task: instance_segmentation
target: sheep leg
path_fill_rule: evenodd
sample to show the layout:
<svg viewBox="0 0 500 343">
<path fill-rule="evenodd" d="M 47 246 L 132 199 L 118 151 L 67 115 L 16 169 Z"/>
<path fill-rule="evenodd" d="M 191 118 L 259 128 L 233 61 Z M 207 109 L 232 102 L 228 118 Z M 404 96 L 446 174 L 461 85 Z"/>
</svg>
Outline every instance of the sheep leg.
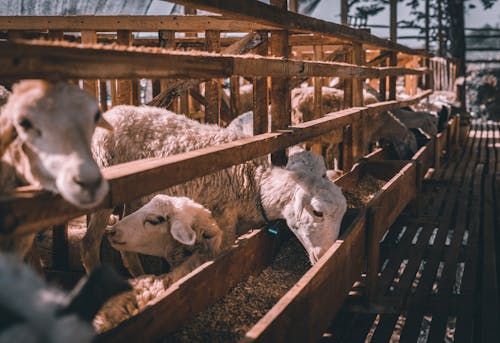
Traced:
<svg viewBox="0 0 500 343">
<path fill-rule="evenodd" d="M 104 233 L 109 220 L 110 215 L 113 213 L 113 209 L 102 209 L 104 210 L 99 210 L 94 213 L 90 214 L 90 219 L 87 230 L 81 242 L 80 249 L 80 254 L 83 266 L 88 274 L 94 268 L 100 264 L 100 248 Z"/>
<path fill-rule="evenodd" d="M 143 268 L 138 254 L 133 252 L 121 251 L 120 250 L 120 254 L 124 265 L 127 269 L 133 278 L 146 274 L 145 273 Z"/>
</svg>

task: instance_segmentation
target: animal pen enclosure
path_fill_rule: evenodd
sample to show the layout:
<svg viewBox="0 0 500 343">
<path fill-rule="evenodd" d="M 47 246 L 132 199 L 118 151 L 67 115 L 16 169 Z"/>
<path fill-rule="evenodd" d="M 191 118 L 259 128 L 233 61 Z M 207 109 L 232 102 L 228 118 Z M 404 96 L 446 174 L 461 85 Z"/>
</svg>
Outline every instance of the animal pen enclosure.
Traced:
<svg viewBox="0 0 500 343">
<path fill-rule="evenodd" d="M 0 17 L 0 76 L 4 83 L 25 79 L 66 80 L 80 85 L 98 99 L 103 110 L 119 104 L 144 105 L 145 97 L 141 95 L 141 79 L 151 84 L 153 100 L 177 112 L 207 123 L 226 125 L 240 113 L 240 80 L 253 84 L 253 137 L 163 158 L 152 158 L 106 167 L 102 172 L 111 187 L 103 202 L 91 209 L 82 209 L 70 204 L 61 197 L 33 186 L 22 187 L 0 197 L 0 228 L 2 235 L 13 236 L 35 232 L 54 225 L 60 226 L 54 232 L 62 243 L 53 249 L 67 250 L 67 240 L 62 223 L 95 210 L 120 206 L 140 197 L 270 153 L 275 165 L 286 165 L 286 148 L 306 142 L 312 151 L 322 153 L 325 135 L 329 144 L 340 144 L 338 157 L 345 173 L 337 182 L 345 190 L 354 190 L 364 174 L 371 174 L 384 183 L 371 200 L 346 215 L 340 238 L 260 320 L 243 335 L 242 341 L 292 341 L 301 342 L 318 340 L 336 315 L 353 284 L 366 268 L 367 295 L 373 298 L 380 265 L 379 241 L 407 205 L 420 196 L 422 179 L 431 167 L 438 168 L 442 154 L 458 147 L 459 117 L 452 118 L 444 131 L 429 139 L 411 159 L 399 160 L 382 148 L 368 155 L 370 125 L 382 112 L 416 104 L 432 94 L 432 70 L 425 67 L 431 54 L 373 36 L 369 32 L 308 17 L 286 10 L 286 1 L 273 1 L 268 5 L 253 0 L 221 1 L 175 1 L 221 15 L 151 16 L 112 16 Z M 189 319 L 220 299 L 239 282 L 258 273 L 272 261 L 279 243 L 263 229 L 242 237 L 230 251 L 203 265 L 170 287 L 165 296 L 139 313 L 97 337 L 98 341 L 154 340 L 178 330 Z M 290 88 L 309 81 L 314 89 L 313 114 L 301 123 L 291 123 Z M 332 78 L 338 78 L 343 87 L 343 109 L 330 113 L 323 112 L 321 99 L 323 86 Z M 431 67 L 439 65 L 439 88 L 447 88 L 454 83 L 454 62 L 432 61 Z M 380 91 L 381 101 L 365 106 L 363 91 L 364 79 Z M 136 32 L 155 32 L 159 39 L 134 37 Z M 222 79 L 230 79 L 229 98 L 223 96 Z M 397 96 L 397 79 L 404 80 L 404 96 Z M 204 83 L 204 95 L 199 89 Z M 200 289 L 211 289 L 208 294 Z"/>
</svg>

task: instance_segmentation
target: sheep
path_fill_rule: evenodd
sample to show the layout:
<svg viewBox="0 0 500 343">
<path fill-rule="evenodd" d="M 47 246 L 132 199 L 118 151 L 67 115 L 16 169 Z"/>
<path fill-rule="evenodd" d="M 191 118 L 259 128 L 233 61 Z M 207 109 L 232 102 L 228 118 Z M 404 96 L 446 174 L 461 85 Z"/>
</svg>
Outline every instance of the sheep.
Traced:
<svg viewBox="0 0 500 343">
<path fill-rule="evenodd" d="M 110 297 L 130 289 L 130 285 L 119 277 L 112 268 L 104 266 L 100 267 L 92 272 L 88 279 L 80 281 L 71 293 L 67 294 L 55 288 L 49 287 L 44 282 L 30 267 L 26 265 L 15 255 L 0 253 L 0 342 L 45 342 L 49 343 L 66 342 L 91 342 L 94 335 L 94 331 L 91 322 L 98 310 Z"/>
<path fill-rule="evenodd" d="M 170 265 L 171 271 L 169 276 L 172 281 L 177 280 L 207 259 L 215 256 L 221 251 L 222 232 L 209 210 L 190 199 L 185 197 L 175 197 L 159 194 L 138 210 L 106 229 L 111 246 L 117 250 L 141 253 L 165 258 Z"/>
<path fill-rule="evenodd" d="M 110 125 L 101 117 L 96 99 L 76 86 L 59 82 L 54 84 L 39 80 L 20 81 L 14 85 L 12 94 L 2 91 L 3 97 L 9 97 L 1 109 L 0 120 L 0 193 L 6 193 L 21 185 L 36 185 L 55 193 L 60 193 L 65 200 L 81 208 L 90 208 L 100 203 L 108 192 L 108 182 L 103 179 L 99 168 L 93 159 L 90 148 L 91 137 L 96 126 L 111 129 Z M 14 239 L 0 239 L 0 250 L 16 251 L 23 256 L 30 250 L 34 235 L 28 235 Z"/>
<path fill-rule="evenodd" d="M 283 218 L 304 246 L 312 263 L 316 262 L 338 237 L 340 222 L 346 208 L 345 198 L 339 188 L 324 177 L 313 177 L 304 172 L 287 170 L 283 168 L 270 166 L 267 158 L 259 158 L 188 182 L 160 192 L 172 196 L 185 196 L 208 207 L 219 225 L 224 231 L 222 247 L 226 247 L 232 244 L 236 235 L 243 233 L 264 223 L 266 219 L 271 220 Z M 93 146 L 96 159 L 101 166 L 106 166 L 147 157 L 163 157 L 235 140 L 246 136 L 239 132 L 207 124 L 201 124 L 186 117 L 161 109 L 150 107 L 117 106 L 104 114 L 105 118 L 114 125 L 113 133 L 98 132 L 94 137 Z M 87 269 L 98 262 L 99 245 L 110 211 L 97 213 L 91 217 L 89 228 L 82 242 L 82 261 Z M 135 209 L 146 203 L 152 197 L 144 197 L 131 206 Z"/>
<path fill-rule="evenodd" d="M 197 250 L 192 246 L 194 239 L 177 239 L 173 237 L 173 227 L 177 216 L 181 216 L 181 222 L 191 217 L 200 224 L 195 225 L 197 242 L 203 243 L 208 239 L 212 240 L 218 236 L 210 233 L 206 238 L 207 230 L 213 230 L 216 225 L 208 210 L 188 199 L 183 197 L 171 197 L 163 195 L 156 195 L 151 201 L 107 230 L 109 240 L 115 249 L 140 252 L 151 255 L 165 257 L 174 269 L 170 272 L 162 275 L 145 275 L 130 281 L 133 286 L 133 291 L 123 294 L 107 304 L 97 316 L 94 324 L 99 332 L 108 330 L 128 318 L 140 312 L 166 294 L 168 287 L 203 263 L 212 255 L 217 254 L 218 250 L 202 248 Z M 302 150 L 295 150 L 291 153 L 286 169 L 293 171 L 302 171 L 314 177 L 324 177 L 326 170 L 323 159 L 319 156 Z M 188 258 L 178 248 L 189 249 Z M 191 226 L 187 225 L 185 232 L 193 233 Z M 208 255 L 203 251 L 210 251 Z M 177 203 L 176 207 L 171 203 Z"/>
</svg>

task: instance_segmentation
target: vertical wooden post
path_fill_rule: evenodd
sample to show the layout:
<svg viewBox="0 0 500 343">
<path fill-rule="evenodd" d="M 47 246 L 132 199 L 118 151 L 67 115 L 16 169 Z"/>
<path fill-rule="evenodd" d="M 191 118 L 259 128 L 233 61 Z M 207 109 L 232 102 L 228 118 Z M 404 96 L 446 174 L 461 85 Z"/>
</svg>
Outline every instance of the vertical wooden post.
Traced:
<svg viewBox="0 0 500 343">
<path fill-rule="evenodd" d="M 342 163 L 342 168 L 344 172 L 346 172 L 350 171 L 353 165 L 353 144 L 352 127 L 351 125 L 347 125 L 344 129 L 343 135 L 342 150 L 343 148 L 342 155 L 343 158 Z"/>
<path fill-rule="evenodd" d="M 253 79 L 253 131 L 254 135 L 268 132 L 269 125 L 268 120 L 268 108 L 269 102 L 267 77 L 257 77 Z M 265 31 L 258 31 L 263 40 L 262 44 L 256 49 L 256 53 L 264 56 L 268 55 L 268 33 Z"/>
<path fill-rule="evenodd" d="M 363 115 L 361 112 L 359 119 L 353 121 L 352 129 L 353 143 L 353 160 L 355 161 L 364 155 L 365 151 L 364 144 L 364 122 Z M 352 107 L 361 107 L 364 105 L 363 96 L 363 84 L 364 80 L 357 78 L 352 80 Z M 363 48 L 361 43 L 353 43 L 352 58 L 353 64 L 360 66 L 364 64 L 364 53 Z"/>
<path fill-rule="evenodd" d="M 298 12 L 298 0 L 289 0 L 289 10 L 292 12 Z"/>
<path fill-rule="evenodd" d="M 176 50 L 175 31 L 169 30 L 162 30 L 158 32 L 159 42 L 160 47 L 170 50 Z M 169 85 L 169 79 L 164 79 L 157 82 L 155 80 L 153 87 L 153 97 L 158 93 L 167 89 Z M 178 104 L 178 99 L 176 99 L 166 108 L 178 114 L 180 111 Z"/>
<path fill-rule="evenodd" d="M 344 108 L 348 108 L 353 106 L 353 79 L 345 79 L 343 83 L 344 85 Z M 350 52 L 350 53 L 346 54 L 346 58 L 345 62 L 348 63 L 353 63 L 352 48 Z"/>
<path fill-rule="evenodd" d="M 291 97 L 288 78 L 283 78 L 273 77 L 271 80 L 271 115 L 272 113 L 271 126 L 271 130 L 286 129 L 291 124 Z M 288 44 L 288 31 L 284 30 L 285 31 L 272 31 L 271 36 L 271 54 L 274 56 L 285 57 L 289 57 Z M 276 165 L 286 165 L 287 161 L 286 151 L 284 150 L 274 152 L 271 156 L 272 163 Z M 287 0 L 271 0 L 271 5 L 287 10 Z"/>
<path fill-rule="evenodd" d="M 207 102 L 207 106 L 205 108 L 205 122 L 210 123 L 219 123 L 220 111 L 219 87 L 218 80 L 214 79 L 206 83 L 205 93 L 205 97 Z M 206 30 L 205 36 L 206 50 L 213 52 L 220 52 L 220 31 L 210 30 Z"/>
<path fill-rule="evenodd" d="M 314 77 L 313 80 L 314 87 L 313 108 L 313 113 L 312 118 L 304 118 L 304 121 L 308 120 L 315 119 L 322 117 L 324 113 L 322 105 L 322 92 L 323 78 L 319 77 Z M 316 44 L 313 48 L 314 60 L 317 61 L 323 61 L 323 51 L 322 46 Z M 322 155 L 322 144 L 312 144 L 310 150 L 318 155 Z"/>
<path fill-rule="evenodd" d="M 134 102 L 132 80 L 118 80 L 117 83 L 116 96 L 116 100 L 112 103 L 121 104 L 133 104 L 137 101 Z M 132 45 L 132 32 L 128 30 L 117 30 L 117 43 L 121 45 Z"/>
<path fill-rule="evenodd" d="M 81 34 L 81 42 L 84 44 L 94 44 L 97 42 L 97 38 L 96 31 L 82 31 Z M 84 80 L 83 83 L 83 89 L 93 95 L 97 98 L 98 96 L 98 92 L 97 81 L 95 80 Z"/>
<path fill-rule="evenodd" d="M 385 101 L 387 96 L 387 77 L 383 76 L 385 77 L 380 78 L 379 83 L 379 89 L 380 99 L 381 101 Z M 382 67 L 386 67 L 387 65 L 387 59 L 383 59 L 385 60 L 379 65 Z M 382 50 L 381 53 L 384 53 Z"/>
<path fill-rule="evenodd" d="M 237 117 L 240 113 L 240 81 L 239 76 L 231 76 L 230 79 L 230 104 L 231 112 L 234 117 Z"/>
<path fill-rule="evenodd" d="M 390 38 L 392 42 L 397 42 L 397 0 L 391 0 L 390 7 Z M 397 77 L 393 76 L 389 78 L 389 100 L 396 100 L 396 85 Z M 397 66 L 397 52 L 392 51 L 390 55 L 390 66 Z"/>
<path fill-rule="evenodd" d="M 441 1 L 437 1 L 438 11 L 438 44 L 439 42 L 438 54 L 440 57 L 444 56 L 444 40 L 443 33 L 442 20 L 443 16 L 442 9 L 442 3 Z"/>
<path fill-rule="evenodd" d="M 348 23 L 348 0 L 341 0 L 341 23 L 345 25 L 349 24 Z"/>
</svg>

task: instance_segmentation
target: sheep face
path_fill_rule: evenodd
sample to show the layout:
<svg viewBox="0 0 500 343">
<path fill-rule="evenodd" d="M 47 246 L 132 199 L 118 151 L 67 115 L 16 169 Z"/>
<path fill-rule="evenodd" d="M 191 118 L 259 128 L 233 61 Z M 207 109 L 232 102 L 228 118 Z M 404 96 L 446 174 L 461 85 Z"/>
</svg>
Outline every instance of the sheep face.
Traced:
<svg viewBox="0 0 500 343">
<path fill-rule="evenodd" d="M 42 81 L 24 81 L 14 86 L 13 92 L 2 111 L 2 138 L 8 137 L 17 147 L 16 166 L 27 182 L 61 194 L 66 200 L 79 207 L 91 207 L 101 202 L 108 190 L 108 186 L 91 154 L 90 145 L 95 126 L 110 127 L 100 115 L 99 108 L 95 98 L 75 86 L 60 83 L 52 84 Z"/>
<path fill-rule="evenodd" d="M 204 250 L 214 255 L 219 252 L 222 238 L 222 233 L 209 211 L 201 205 L 185 197 L 172 197 L 164 195 L 157 195 L 148 203 L 107 230 L 110 243 L 117 250 L 136 252 L 156 256 L 164 257 L 168 260 L 177 249 L 180 244 L 186 246 L 193 246 L 197 243 L 201 243 Z"/>
<path fill-rule="evenodd" d="M 312 264 L 316 263 L 338 238 L 340 230 L 340 224 L 347 207 L 346 200 L 339 187 L 334 184 L 324 175 L 320 177 L 308 174 L 294 173 L 297 184 L 293 196 L 293 200 L 284 206 L 282 214 L 286 221 L 288 226 L 296 236 L 305 248 Z"/>
</svg>

